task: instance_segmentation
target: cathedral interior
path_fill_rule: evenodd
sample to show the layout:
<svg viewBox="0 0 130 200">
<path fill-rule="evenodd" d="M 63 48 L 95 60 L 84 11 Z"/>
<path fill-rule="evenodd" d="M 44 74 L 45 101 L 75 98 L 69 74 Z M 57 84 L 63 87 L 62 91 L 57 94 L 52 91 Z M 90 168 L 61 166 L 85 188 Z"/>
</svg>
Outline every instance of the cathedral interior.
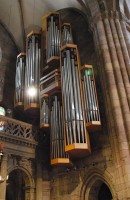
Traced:
<svg viewBox="0 0 130 200">
<path fill-rule="evenodd" d="M 0 0 L 0 200 L 112 200 L 130 200 L 130 0 L 34 0 Z"/>
</svg>

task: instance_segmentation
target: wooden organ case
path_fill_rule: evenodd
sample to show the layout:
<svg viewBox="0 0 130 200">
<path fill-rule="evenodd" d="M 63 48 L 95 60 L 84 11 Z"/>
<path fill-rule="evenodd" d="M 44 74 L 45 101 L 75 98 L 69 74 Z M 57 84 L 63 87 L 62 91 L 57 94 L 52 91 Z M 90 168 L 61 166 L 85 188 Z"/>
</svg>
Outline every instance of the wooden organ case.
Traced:
<svg viewBox="0 0 130 200">
<path fill-rule="evenodd" d="M 51 150 L 50 148 L 51 165 L 59 165 L 66 166 L 72 165 L 71 161 L 70 161 L 68 153 L 65 152 L 64 141 L 63 115 L 62 112 L 63 112 L 62 105 L 61 82 L 60 59 L 60 16 L 58 12 L 52 12 L 54 13 L 50 13 L 43 17 L 42 28 L 43 42 L 42 40 L 44 58 L 41 72 L 40 85 L 40 97 L 42 104 L 40 107 L 40 114 L 41 118 L 40 120 L 41 122 L 40 127 L 44 129 L 48 127 L 50 130 L 50 142 Z M 47 124 L 45 121 L 47 118 Z M 44 124 L 43 122 L 44 119 Z"/>
</svg>

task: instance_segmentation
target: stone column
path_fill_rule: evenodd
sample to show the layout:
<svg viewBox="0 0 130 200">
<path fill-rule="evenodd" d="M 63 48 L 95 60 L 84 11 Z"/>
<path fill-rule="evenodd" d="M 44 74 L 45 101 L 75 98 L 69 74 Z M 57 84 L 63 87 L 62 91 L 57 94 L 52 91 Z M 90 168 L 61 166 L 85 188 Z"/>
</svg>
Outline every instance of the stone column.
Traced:
<svg viewBox="0 0 130 200">
<path fill-rule="evenodd" d="M 42 182 L 42 167 L 41 162 L 38 162 L 37 160 L 37 169 L 36 184 L 36 200 L 42 200 L 43 199 L 42 194 L 43 187 Z"/>
<path fill-rule="evenodd" d="M 129 54 L 130 57 L 130 40 L 128 35 L 128 31 L 126 27 L 126 23 L 122 17 L 121 24 L 121 26 L 124 37 L 126 44 Z"/>
<path fill-rule="evenodd" d="M 43 200 L 50 200 L 50 181 L 46 180 L 47 181 L 43 181 Z"/>
<path fill-rule="evenodd" d="M 114 15 L 115 14 L 111 13 L 110 24 L 112 32 L 113 38 L 114 41 L 113 41 L 115 45 L 115 50 L 117 53 L 118 58 L 120 67 L 123 80 L 124 85 L 125 87 L 126 93 L 128 100 L 129 106 L 130 108 L 130 90 L 129 79 L 126 67 L 125 62 L 122 51 L 118 35 L 118 31 L 117 33 L 114 17 Z"/>
<path fill-rule="evenodd" d="M 35 200 L 35 190 L 32 186 L 32 188 L 30 188 L 30 200 Z"/>
<path fill-rule="evenodd" d="M 121 26 L 119 19 L 118 13 L 115 21 L 118 34 L 119 40 L 121 45 L 122 51 L 126 65 L 129 76 L 130 78 L 130 59 L 127 47 L 125 41 Z"/>
<path fill-rule="evenodd" d="M 129 170 L 130 163 L 129 146 L 125 127 L 124 122 L 124 117 L 122 113 L 122 106 L 120 100 L 120 96 L 119 89 L 117 86 L 117 75 L 119 79 L 119 74 L 115 75 L 115 70 L 117 70 L 112 68 L 115 67 L 115 60 L 113 63 L 114 55 L 114 53 L 112 58 L 112 55 L 113 51 L 110 51 L 110 47 L 112 40 L 111 41 L 112 34 L 109 29 L 109 25 L 107 28 L 107 24 L 105 21 L 103 25 L 103 22 L 101 18 L 97 21 L 97 26 L 95 26 L 98 37 L 100 47 L 101 51 L 101 55 L 103 58 L 103 63 L 102 68 L 103 74 L 101 75 L 105 76 L 105 82 L 102 84 L 105 84 L 107 89 L 107 98 L 110 101 L 107 108 L 109 112 L 110 121 L 109 125 L 110 123 L 112 125 L 110 129 L 111 133 L 111 137 L 114 137 L 113 141 L 114 145 L 116 145 L 114 154 L 117 154 L 117 162 L 115 165 L 117 166 L 118 174 L 120 178 L 118 184 L 118 188 L 120 187 L 119 191 L 118 192 L 121 200 L 122 199 L 126 197 L 130 197 L 130 168 Z M 107 29 L 105 33 L 105 28 Z M 105 27 L 104 29 L 104 25 L 105 23 Z M 122 81 L 122 79 L 119 80 Z"/>
<path fill-rule="evenodd" d="M 130 111 L 129 107 L 130 103 L 130 87 L 128 75 L 126 69 L 126 67 L 123 68 L 123 66 L 120 67 L 119 58 L 118 60 L 119 53 L 117 57 L 117 54 L 115 44 L 113 37 L 114 37 L 112 32 L 111 29 L 110 24 L 110 20 L 108 16 L 105 16 L 103 22 L 104 20 L 104 27 L 106 32 L 106 36 L 108 44 L 110 54 L 111 58 L 113 72 L 114 74 L 116 86 L 118 94 L 121 107 L 121 110 L 123 115 L 123 119 L 126 129 L 127 136 L 130 138 Z M 128 103 L 129 101 L 129 105 Z"/>
<path fill-rule="evenodd" d="M 43 172 L 43 200 L 51 200 L 50 195 L 50 182 L 49 178 L 48 171 L 44 169 Z"/>
<path fill-rule="evenodd" d="M 0 175 L 1 175 L 3 179 L 6 179 L 1 183 L 0 184 L 0 200 L 5 200 L 6 198 L 6 185 L 7 171 L 7 163 L 8 155 L 6 154 L 5 153 L 2 159 L 1 166 Z"/>
</svg>

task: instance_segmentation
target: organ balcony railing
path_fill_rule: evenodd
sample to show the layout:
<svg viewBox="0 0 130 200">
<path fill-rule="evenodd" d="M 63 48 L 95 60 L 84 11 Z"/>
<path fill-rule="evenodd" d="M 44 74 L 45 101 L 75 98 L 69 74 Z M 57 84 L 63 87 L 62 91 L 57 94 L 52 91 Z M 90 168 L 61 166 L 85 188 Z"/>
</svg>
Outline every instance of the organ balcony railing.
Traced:
<svg viewBox="0 0 130 200">
<path fill-rule="evenodd" d="M 90 65 L 85 65 L 80 68 L 82 82 L 83 96 L 85 112 L 86 124 L 87 129 L 89 132 L 93 132 L 97 131 L 101 129 L 101 125 L 100 114 L 99 110 L 97 94 L 96 89 L 94 76 L 93 67 Z"/>
<path fill-rule="evenodd" d="M 81 157 L 85 156 L 90 153 L 90 147 L 89 136 L 86 128 L 85 113 L 83 102 L 83 93 L 81 85 L 79 66 L 79 60 L 77 46 L 73 44 L 65 44 L 61 49 L 61 75 L 62 85 L 62 97 L 64 116 L 64 124 L 65 146 L 65 151 L 69 153 L 70 156 L 75 157 Z"/>
<path fill-rule="evenodd" d="M 36 132 L 33 131 L 33 129 L 32 125 L 27 123 L 16 120 L 8 117 L 2 116 L 0 116 L 0 139 L 3 141 L 17 142 L 17 144 L 22 143 L 20 144 L 24 145 L 22 144 L 31 146 L 30 147 L 34 146 L 35 147 L 37 143 L 37 141 L 36 143 L 37 137 Z"/>
<path fill-rule="evenodd" d="M 39 74 L 41 62 L 41 33 L 37 31 L 32 31 L 27 35 L 26 52 L 26 62 L 25 79 L 25 93 L 24 104 L 24 108 L 27 112 L 27 110 L 35 109 L 39 110 L 40 105 L 39 104 L 39 79 L 40 72 Z"/>
<path fill-rule="evenodd" d="M 21 53 L 17 56 L 16 67 L 15 85 L 15 90 L 14 105 L 16 107 L 23 107 L 24 105 L 24 94 L 25 78 L 25 74 L 26 58 L 26 53 L 22 53 L 24 52 Z"/>
</svg>

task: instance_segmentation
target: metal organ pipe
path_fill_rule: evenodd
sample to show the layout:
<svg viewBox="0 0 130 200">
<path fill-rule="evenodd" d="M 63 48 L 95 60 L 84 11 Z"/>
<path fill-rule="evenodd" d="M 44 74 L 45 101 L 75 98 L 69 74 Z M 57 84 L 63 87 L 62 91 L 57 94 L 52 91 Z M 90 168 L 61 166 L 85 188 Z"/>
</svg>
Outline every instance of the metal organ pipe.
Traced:
<svg viewBox="0 0 130 200">
<path fill-rule="evenodd" d="M 71 27 L 69 23 L 64 23 L 61 29 L 61 42 L 63 47 L 65 44 L 73 44 L 73 40 L 71 32 Z"/>
<path fill-rule="evenodd" d="M 32 31 L 31 33 L 27 35 L 27 64 L 25 73 L 25 77 L 26 81 L 25 80 L 26 86 L 26 101 L 27 105 L 33 103 L 38 103 L 39 101 L 39 77 L 40 71 L 41 53 L 41 35 L 40 33 L 36 31 Z M 33 88 L 35 91 L 35 95 L 31 94 L 30 97 L 27 92 Z"/>
<path fill-rule="evenodd" d="M 16 69 L 15 84 L 15 104 L 19 103 L 19 102 L 23 103 L 24 101 L 24 92 L 25 72 L 26 58 L 26 54 L 24 53 L 20 53 L 17 57 L 16 65 Z"/>
<path fill-rule="evenodd" d="M 97 97 L 94 81 L 93 71 L 91 66 L 90 65 L 87 69 L 87 67 L 83 67 L 81 70 L 82 81 L 84 97 L 84 102 L 86 117 L 86 122 L 95 121 L 100 121 L 100 117 L 98 105 Z"/>
<path fill-rule="evenodd" d="M 60 99 L 59 100 L 60 96 L 58 95 L 54 95 L 56 96 L 52 96 L 52 100 L 51 115 L 51 158 L 52 160 L 58 158 L 67 158 L 68 156 L 66 152 L 65 154 L 64 145 L 64 135 L 63 126 L 62 111 L 62 107 Z"/>
<path fill-rule="evenodd" d="M 67 145 L 75 143 L 85 143 L 86 141 L 85 131 L 85 127 L 84 123 L 82 106 L 80 90 L 80 82 L 78 73 L 78 69 L 77 62 L 75 54 L 75 49 L 71 48 L 67 48 L 69 49 L 64 49 L 62 53 L 63 60 L 62 65 L 62 89 L 64 106 L 65 120 L 66 139 L 66 143 Z"/>
<path fill-rule="evenodd" d="M 47 39 L 47 59 L 48 59 L 54 56 L 59 56 L 60 54 L 60 35 L 59 20 L 59 15 L 55 14 L 50 16 L 47 19 L 47 37 L 46 35 Z"/>
<path fill-rule="evenodd" d="M 41 104 L 40 117 L 40 121 L 41 127 L 45 127 L 49 126 L 49 118 L 50 114 L 49 103 L 49 96 L 46 94 L 45 93 L 41 100 Z"/>
</svg>

